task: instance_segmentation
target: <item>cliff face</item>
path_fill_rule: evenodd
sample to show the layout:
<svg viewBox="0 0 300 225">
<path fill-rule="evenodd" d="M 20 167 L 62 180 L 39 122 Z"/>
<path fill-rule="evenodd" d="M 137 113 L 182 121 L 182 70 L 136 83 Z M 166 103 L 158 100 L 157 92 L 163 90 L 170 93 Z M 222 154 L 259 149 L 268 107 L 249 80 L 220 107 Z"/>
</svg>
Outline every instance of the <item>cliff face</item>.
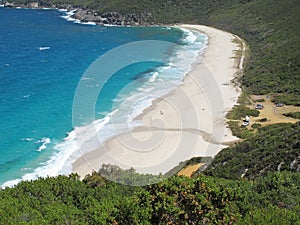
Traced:
<svg viewBox="0 0 300 225">
<path fill-rule="evenodd" d="M 25 8 L 48 8 L 61 9 L 74 10 L 75 13 L 72 17 L 79 20 L 83 22 L 93 22 L 100 25 L 107 25 L 130 26 L 138 26 L 142 25 L 145 26 L 154 25 L 154 19 L 151 13 L 128 13 L 124 14 L 117 12 L 105 12 L 101 14 L 93 10 L 88 9 L 84 8 L 76 8 L 69 4 L 60 4 L 62 3 L 55 4 L 44 1 L 33 2 L 21 3 L 9 2 L 1 0 L 0 3 L 1 4 L 8 8 L 14 8 L 18 7 Z"/>
</svg>

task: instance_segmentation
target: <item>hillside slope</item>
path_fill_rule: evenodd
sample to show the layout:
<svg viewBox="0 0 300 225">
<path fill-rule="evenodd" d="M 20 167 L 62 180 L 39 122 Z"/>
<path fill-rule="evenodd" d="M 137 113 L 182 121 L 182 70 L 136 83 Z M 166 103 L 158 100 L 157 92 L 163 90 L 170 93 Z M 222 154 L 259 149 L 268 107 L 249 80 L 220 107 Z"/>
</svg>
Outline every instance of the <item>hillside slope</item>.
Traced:
<svg viewBox="0 0 300 225">
<path fill-rule="evenodd" d="M 213 176 L 234 179 L 239 179 L 242 177 L 250 179 L 254 179 L 257 177 L 264 176 L 270 172 L 279 171 L 283 171 L 300 172 L 300 124 L 299 122 L 295 124 L 280 124 L 272 125 L 259 129 L 257 133 L 252 137 L 227 149 L 222 150 L 214 159 L 205 171 L 205 174 Z"/>
</svg>

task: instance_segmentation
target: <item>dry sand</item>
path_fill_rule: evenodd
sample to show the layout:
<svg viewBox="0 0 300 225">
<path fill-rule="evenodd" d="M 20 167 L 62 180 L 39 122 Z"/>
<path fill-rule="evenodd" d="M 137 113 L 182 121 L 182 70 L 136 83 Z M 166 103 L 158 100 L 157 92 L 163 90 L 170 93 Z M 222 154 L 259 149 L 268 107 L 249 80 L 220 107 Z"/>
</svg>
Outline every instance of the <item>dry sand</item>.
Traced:
<svg viewBox="0 0 300 225">
<path fill-rule="evenodd" d="M 141 173 L 149 173 L 153 174 L 164 173 L 170 170 L 176 166 L 181 162 L 196 156 L 214 156 L 225 147 L 222 143 L 232 141 L 237 139 L 226 126 L 225 115 L 236 103 L 240 93 L 240 89 L 233 86 L 232 81 L 240 66 L 237 62 L 235 51 L 239 50 L 239 46 L 237 42 L 232 42 L 235 38 L 232 34 L 206 26 L 198 25 L 180 25 L 181 28 L 196 30 L 206 34 L 209 38 L 208 46 L 205 51 L 204 57 L 200 57 L 193 65 L 192 69 L 186 76 L 182 85 L 167 95 L 157 100 L 136 119 L 143 121 L 144 125 L 134 129 L 132 132 L 119 135 L 109 140 L 101 147 L 91 152 L 85 154 L 73 164 L 73 172 L 77 172 L 82 177 L 99 169 L 103 163 L 108 163 L 117 165 L 124 169 L 132 167 Z"/>
<path fill-rule="evenodd" d="M 197 163 L 199 164 L 191 165 L 190 165 L 184 168 L 177 173 L 178 176 L 182 176 L 191 177 L 195 171 L 196 172 L 201 166 L 205 165 L 205 163 Z"/>
</svg>

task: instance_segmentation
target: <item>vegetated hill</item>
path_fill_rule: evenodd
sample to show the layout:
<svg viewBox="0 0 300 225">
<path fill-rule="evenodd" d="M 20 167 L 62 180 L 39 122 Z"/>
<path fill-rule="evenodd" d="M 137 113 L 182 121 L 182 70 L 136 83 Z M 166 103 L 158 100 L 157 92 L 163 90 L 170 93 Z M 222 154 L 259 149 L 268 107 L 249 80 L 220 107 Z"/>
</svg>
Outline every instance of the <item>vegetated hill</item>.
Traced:
<svg viewBox="0 0 300 225">
<path fill-rule="evenodd" d="M 261 224 L 299 224 L 300 206 L 300 173 L 283 172 L 270 174 L 253 182 L 247 181 L 235 181 L 201 175 L 194 178 L 173 177 L 156 184 L 145 187 L 134 187 L 126 186 L 107 181 L 96 173 L 81 182 L 75 174 L 69 177 L 61 176 L 54 178 L 40 179 L 36 181 L 22 182 L 15 187 L 0 190 L 0 224 L 137 224 Z"/>
<path fill-rule="evenodd" d="M 255 94 L 278 93 L 291 94 L 294 102 L 290 101 L 286 98 L 286 103 L 294 103 L 299 104 L 300 100 L 300 28 L 299 24 L 300 20 L 300 2 L 296 0 L 281 1 L 277 0 L 255 0 L 241 6 L 234 7 L 229 10 L 221 10 L 216 14 L 212 14 L 209 19 L 209 24 L 215 25 L 220 28 L 228 30 L 240 36 L 246 40 L 250 46 L 251 56 L 247 64 L 244 75 L 242 79 L 242 83 L 250 92 Z"/>
<path fill-rule="evenodd" d="M 242 177 L 250 179 L 265 175 L 270 172 L 288 170 L 286 171 L 300 172 L 300 122 L 293 124 L 278 124 L 265 127 L 259 129 L 256 135 L 242 142 L 221 151 L 214 159 L 205 171 L 205 174 L 213 176 L 234 179 L 239 179 Z"/>
</svg>

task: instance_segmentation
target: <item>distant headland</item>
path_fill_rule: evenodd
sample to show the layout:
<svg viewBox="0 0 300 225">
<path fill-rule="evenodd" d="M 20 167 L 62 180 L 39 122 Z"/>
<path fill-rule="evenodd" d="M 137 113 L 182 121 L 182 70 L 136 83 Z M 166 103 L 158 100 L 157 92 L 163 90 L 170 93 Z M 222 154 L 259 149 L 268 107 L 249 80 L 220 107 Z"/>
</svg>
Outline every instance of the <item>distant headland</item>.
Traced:
<svg viewBox="0 0 300 225">
<path fill-rule="evenodd" d="M 8 8 L 20 8 L 43 9 L 62 9 L 74 12 L 74 14 L 72 14 L 72 18 L 80 21 L 84 23 L 90 22 L 99 25 L 103 25 L 126 26 L 148 26 L 155 25 L 153 17 L 151 13 L 130 13 L 108 12 L 100 13 L 95 10 L 84 7 L 77 7 L 70 4 L 58 3 L 54 3 L 43 1 L 21 3 L 4 1 L 0 1 L 0 6 Z"/>
</svg>

